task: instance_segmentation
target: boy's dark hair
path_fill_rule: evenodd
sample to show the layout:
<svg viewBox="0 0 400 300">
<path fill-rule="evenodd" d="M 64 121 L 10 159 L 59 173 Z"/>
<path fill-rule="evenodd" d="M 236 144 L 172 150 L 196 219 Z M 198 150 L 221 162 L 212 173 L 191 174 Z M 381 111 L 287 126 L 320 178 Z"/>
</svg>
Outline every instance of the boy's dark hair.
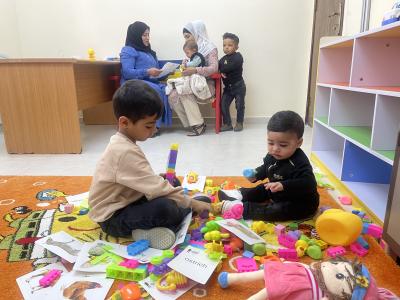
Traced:
<svg viewBox="0 0 400 300">
<path fill-rule="evenodd" d="M 193 50 L 197 52 L 198 52 L 198 46 L 196 42 L 192 40 L 189 40 L 185 42 L 183 46 L 183 49 L 188 49 Z"/>
<path fill-rule="evenodd" d="M 292 132 L 296 134 L 298 138 L 302 138 L 304 131 L 304 122 L 300 115 L 293 111 L 279 111 L 272 116 L 269 121 L 267 127 L 267 131 L 278 132 Z"/>
<path fill-rule="evenodd" d="M 223 40 L 228 39 L 229 39 L 233 40 L 236 45 L 236 47 L 239 43 L 239 37 L 236 35 L 232 33 L 226 32 L 225 34 L 224 32 L 223 39 Z"/>
<path fill-rule="evenodd" d="M 160 117 L 163 110 L 163 104 L 159 95 L 156 91 L 147 84 L 141 80 L 128 80 L 114 93 L 113 100 L 113 106 L 114 114 L 117 119 L 122 116 L 129 118 L 133 123 L 148 116 L 157 115 L 157 119 Z"/>
</svg>

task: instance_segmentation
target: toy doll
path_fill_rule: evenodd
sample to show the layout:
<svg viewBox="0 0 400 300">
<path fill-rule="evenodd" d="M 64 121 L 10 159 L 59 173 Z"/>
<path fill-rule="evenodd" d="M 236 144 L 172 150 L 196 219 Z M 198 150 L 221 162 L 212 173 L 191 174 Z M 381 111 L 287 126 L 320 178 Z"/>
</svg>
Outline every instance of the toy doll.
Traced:
<svg viewBox="0 0 400 300">
<path fill-rule="evenodd" d="M 222 288 L 226 288 L 231 285 L 238 283 L 245 283 L 264 279 L 266 287 L 249 298 L 255 300 L 267 299 L 272 300 L 304 300 L 308 299 L 343 300 L 371 300 L 398 299 L 393 293 L 385 289 L 376 287 L 375 280 L 369 273 L 366 267 L 356 261 L 350 261 L 341 257 L 313 263 L 309 266 L 295 262 L 291 262 L 269 261 L 264 264 L 264 270 L 244 273 L 233 273 L 221 272 L 218 278 L 218 282 Z"/>
</svg>

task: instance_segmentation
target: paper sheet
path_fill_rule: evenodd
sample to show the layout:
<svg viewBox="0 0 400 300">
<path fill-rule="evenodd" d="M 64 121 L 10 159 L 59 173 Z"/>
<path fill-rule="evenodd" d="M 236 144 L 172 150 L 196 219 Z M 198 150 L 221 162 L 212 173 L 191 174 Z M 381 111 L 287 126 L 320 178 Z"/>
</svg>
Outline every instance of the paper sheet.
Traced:
<svg viewBox="0 0 400 300">
<path fill-rule="evenodd" d="M 175 71 L 179 66 L 180 65 L 175 63 L 169 62 L 168 62 L 161 68 L 162 72 L 155 78 L 161 78 Z"/>
</svg>

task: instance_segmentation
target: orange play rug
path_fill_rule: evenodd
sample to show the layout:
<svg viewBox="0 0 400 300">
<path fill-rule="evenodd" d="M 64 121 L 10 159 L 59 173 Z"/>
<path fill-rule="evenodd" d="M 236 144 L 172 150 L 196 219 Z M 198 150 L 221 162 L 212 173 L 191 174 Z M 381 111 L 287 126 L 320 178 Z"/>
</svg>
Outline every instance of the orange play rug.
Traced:
<svg viewBox="0 0 400 300">
<path fill-rule="evenodd" d="M 88 216 L 74 214 L 68 215 L 58 210 L 59 204 L 67 202 L 63 196 L 79 194 L 88 191 L 92 177 L 36 177 L 2 176 L 0 180 L 0 264 L 1 276 L 0 285 L 0 299 L 23 299 L 15 280 L 15 279 L 55 260 L 46 252 L 34 251 L 34 237 L 43 236 L 63 230 L 85 243 L 100 239 L 108 241 L 127 244 L 130 240 L 122 239 L 116 239 L 102 232 L 98 225 L 89 220 Z M 370 247 L 369 253 L 362 260 L 376 280 L 379 287 L 384 287 L 400 295 L 400 268 L 384 252 L 375 240 L 367 237 Z M 251 285 L 242 286 L 238 285 L 225 290 L 219 287 L 216 280 L 217 277 L 215 273 L 205 286 L 196 286 L 207 293 L 206 299 L 245 299 L 263 288 L 263 282 L 258 282 Z M 240 186 L 252 186 L 242 177 L 210 177 L 217 186 L 227 179 Z M 320 189 L 321 205 L 333 207 L 338 207 L 337 203 L 330 197 L 326 190 Z M 196 299 L 192 291 L 189 291 L 179 299 Z M 231 271 L 225 259 L 223 266 L 223 270 Z M 108 295 L 117 288 L 118 280 Z M 311 262 L 310 258 L 301 258 L 305 262 Z M 38 200 L 40 198 L 49 200 Z"/>
</svg>

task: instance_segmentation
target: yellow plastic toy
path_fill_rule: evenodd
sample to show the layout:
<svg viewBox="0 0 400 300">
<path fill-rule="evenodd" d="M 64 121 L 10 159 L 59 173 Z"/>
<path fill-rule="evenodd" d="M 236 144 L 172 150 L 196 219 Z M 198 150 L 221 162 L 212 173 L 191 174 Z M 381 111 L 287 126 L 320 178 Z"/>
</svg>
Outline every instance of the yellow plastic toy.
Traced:
<svg viewBox="0 0 400 300">
<path fill-rule="evenodd" d="M 340 209 L 328 209 L 321 214 L 317 219 L 315 225 L 317 232 L 321 239 L 331 245 L 338 246 L 345 246 L 349 245 L 355 241 L 361 233 L 362 229 L 362 223 L 361 219 L 357 216 L 349 212 L 344 211 Z"/>
<path fill-rule="evenodd" d="M 87 52 L 88 53 L 88 57 L 90 61 L 94 61 L 96 59 L 95 56 L 95 52 L 93 48 L 89 48 Z"/>
<path fill-rule="evenodd" d="M 156 285 L 157 289 L 161 291 L 174 291 L 177 289 L 185 287 L 188 283 L 188 279 L 184 276 L 176 271 L 172 270 L 157 280 Z"/>
<path fill-rule="evenodd" d="M 198 180 L 198 174 L 196 172 L 190 171 L 187 176 L 187 181 L 189 184 L 194 183 L 196 183 Z"/>
<path fill-rule="evenodd" d="M 230 234 L 228 233 L 222 233 L 219 231 L 216 230 L 212 231 L 205 233 L 204 238 L 205 240 L 210 241 L 220 241 L 221 239 L 225 239 L 230 237 Z"/>
<path fill-rule="evenodd" d="M 273 234 L 275 229 L 275 225 L 271 223 L 265 223 L 262 221 L 254 221 L 251 226 L 251 228 L 255 233 L 259 234 L 263 232 L 270 234 Z"/>
</svg>

